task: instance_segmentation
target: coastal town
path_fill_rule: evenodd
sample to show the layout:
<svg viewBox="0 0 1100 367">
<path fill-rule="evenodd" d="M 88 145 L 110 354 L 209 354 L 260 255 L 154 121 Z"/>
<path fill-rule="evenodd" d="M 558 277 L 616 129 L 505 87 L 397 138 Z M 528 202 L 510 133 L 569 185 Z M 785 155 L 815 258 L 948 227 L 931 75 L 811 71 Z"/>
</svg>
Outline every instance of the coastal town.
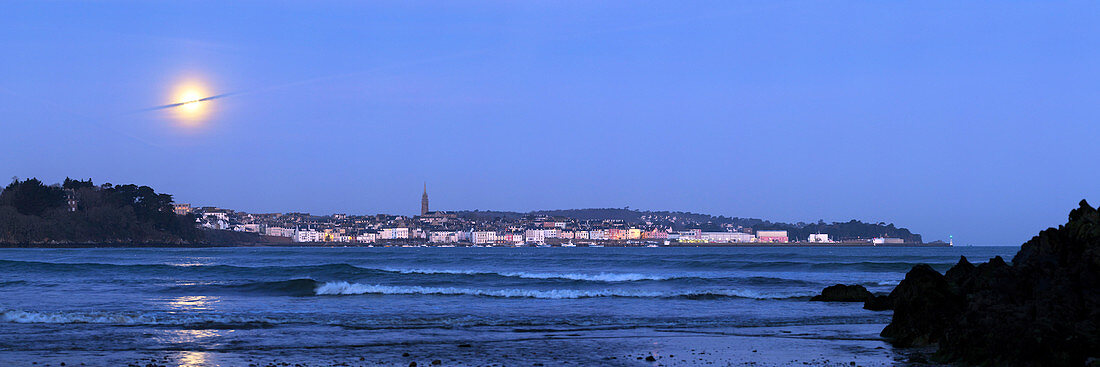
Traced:
<svg viewBox="0 0 1100 367">
<path fill-rule="evenodd" d="M 426 185 L 421 198 L 420 215 L 412 216 L 379 214 L 375 215 L 357 215 L 337 214 L 317 216 L 306 213 L 250 213 L 215 207 L 197 207 L 184 203 L 172 204 L 177 215 L 194 215 L 197 225 L 209 229 L 253 233 L 264 237 L 267 242 L 284 243 L 378 246 L 583 246 L 591 247 L 614 246 L 730 246 L 799 245 L 893 246 L 918 245 L 922 243 L 886 236 L 840 236 L 828 233 L 811 233 L 798 237 L 784 229 L 755 228 L 729 223 L 703 223 L 687 216 L 665 215 L 647 215 L 633 221 L 618 219 L 589 219 L 541 214 L 529 214 L 516 217 L 486 215 L 475 212 L 430 211 Z"/>
</svg>

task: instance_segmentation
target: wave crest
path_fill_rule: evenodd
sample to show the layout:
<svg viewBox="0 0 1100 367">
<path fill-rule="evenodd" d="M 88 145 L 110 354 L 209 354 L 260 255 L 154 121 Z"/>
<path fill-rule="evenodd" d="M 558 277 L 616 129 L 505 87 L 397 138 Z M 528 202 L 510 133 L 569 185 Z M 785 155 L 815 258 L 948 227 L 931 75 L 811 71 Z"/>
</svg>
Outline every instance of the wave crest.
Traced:
<svg viewBox="0 0 1100 367">
<path fill-rule="evenodd" d="M 383 270 L 407 274 L 445 274 L 468 275 L 495 275 L 507 277 L 513 277 L 529 279 L 558 279 L 584 281 L 613 282 L 623 282 L 653 280 L 665 280 L 678 278 L 673 276 L 654 275 L 635 273 L 621 273 L 603 272 L 594 274 L 588 273 L 554 273 L 532 272 L 499 272 L 472 270 L 450 270 L 428 269 L 381 269 Z"/>
<path fill-rule="evenodd" d="M 96 313 L 39 312 L 31 312 L 15 310 L 6 310 L 0 313 L 0 321 L 11 323 L 43 323 L 58 324 L 81 323 L 110 324 L 154 324 L 158 322 L 154 316 L 137 314 L 132 315 L 120 314 Z"/>
<path fill-rule="evenodd" d="M 270 327 L 277 324 L 284 323 L 284 321 L 265 317 L 260 318 L 210 315 L 188 315 L 183 317 L 164 314 L 140 313 L 74 312 L 47 312 L 12 310 L 1 310 L 0 315 L 0 322 L 26 324 L 100 324 L 123 325 L 147 325 L 170 326 L 199 329 L 249 329 Z"/>
<path fill-rule="evenodd" d="M 387 295 L 464 295 L 509 298 L 568 299 L 603 297 L 658 298 L 680 298 L 697 299 L 720 298 L 785 299 L 811 296 L 814 294 L 805 292 L 771 293 L 738 289 L 672 292 L 645 291 L 628 289 L 613 289 L 591 290 L 563 289 L 538 290 L 524 289 L 477 289 L 450 287 L 371 285 L 340 281 L 321 284 L 314 292 L 318 295 L 364 295 L 368 294 Z"/>
</svg>

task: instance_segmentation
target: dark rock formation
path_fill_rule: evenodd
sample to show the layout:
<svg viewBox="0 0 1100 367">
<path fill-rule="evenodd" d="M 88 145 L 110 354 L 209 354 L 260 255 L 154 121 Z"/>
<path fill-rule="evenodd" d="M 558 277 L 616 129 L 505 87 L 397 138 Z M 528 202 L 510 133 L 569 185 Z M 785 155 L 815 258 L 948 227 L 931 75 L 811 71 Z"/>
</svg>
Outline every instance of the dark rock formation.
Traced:
<svg viewBox="0 0 1100 367">
<path fill-rule="evenodd" d="M 894 306 L 893 321 L 881 333 L 899 347 L 937 345 L 936 361 L 977 365 L 1018 366 L 1082 366 L 1091 358 L 1100 357 L 1100 213 L 1082 200 L 1079 208 L 1070 212 L 1068 224 L 1045 230 L 1024 244 L 1009 265 L 1000 256 L 975 266 L 963 258 L 943 276 L 925 264 L 914 267 L 888 297 L 869 300 L 864 308 Z"/>
<path fill-rule="evenodd" d="M 914 290 L 899 287 L 894 290 L 890 295 L 877 295 L 866 301 L 863 308 L 875 311 L 894 310 L 897 298 L 903 293 L 910 293 Z M 965 257 L 961 257 L 959 263 L 949 270 L 944 276 L 949 284 L 957 284 L 968 278 L 975 268 Z M 927 272 L 931 269 L 924 265 L 918 273 L 913 275 L 915 278 L 926 277 L 933 277 Z"/>
<path fill-rule="evenodd" d="M 961 302 L 963 297 L 953 292 L 945 277 L 927 265 L 918 265 L 908 272 L 904 280 L 891 293 L 890 297 L 895 299 L 893 321 L 882 331 L 881 335 L 891 339 L 896 345 L 919 346 L 938 342 L 952 319 L 962 311 Z"/>
<path fill-rule="evenodd" d="M 865 302 L 875 297 L 866 288 L 860 285 L 851 285 L 837 284 L 825 288 L 820 295 L 814 296 L 809 301 L 838 302 Z"/>
<path fill-rule="evenodd" d="M 876 295 L 871 298 L 865 301 L 863 308 L 868 310 L 877 311 L 894 310 L 894 299 L 887 295 Z"/>
</svg>

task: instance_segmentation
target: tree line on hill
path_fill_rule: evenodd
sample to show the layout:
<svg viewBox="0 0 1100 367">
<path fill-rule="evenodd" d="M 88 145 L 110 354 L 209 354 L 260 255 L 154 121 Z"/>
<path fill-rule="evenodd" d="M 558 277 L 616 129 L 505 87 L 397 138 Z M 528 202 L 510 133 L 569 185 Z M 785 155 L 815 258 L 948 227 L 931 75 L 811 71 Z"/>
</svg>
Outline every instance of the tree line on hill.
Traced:
<svg viewBox="0 0 1100 367">
<path fill-rule="evenodd" d="M 84 181 L 66 178 L 62 184 L 47 185 L 35 178 L 20 180 L 16 178 L 0 192 L 0 243 L 17 244 L 80 243 L 183 244 L 201 242 L 204 237 L 203 230 L 194 227 L 195 218 L 189 215 L 183 216 L 174 214 L 171 195 L 157 193 L 150 187 L 130 184 L 117 186 L 107 183 L 97 186 L 90 180 Z"/>
<path fill-rule="evenodd" d="M 868 239 L 878 237 L 899 238 L 908 243 L 923 243 L 921 235 L 912 233 L 907 228 L 898 228 L 894 224 L 878 223 L 867 223 L 855 220 L 844 222 L 825 223 L 821 220 L 817 223 L 805 224 L 773 223 L 769 222 L 757 224 L 751 227 L 755 230 L 786 230 L 790 239 L 806 240 L 810 234 L 819 233 L 824 233 L 829 235 L 831 239 L 842 240 Z"/>
</svg>

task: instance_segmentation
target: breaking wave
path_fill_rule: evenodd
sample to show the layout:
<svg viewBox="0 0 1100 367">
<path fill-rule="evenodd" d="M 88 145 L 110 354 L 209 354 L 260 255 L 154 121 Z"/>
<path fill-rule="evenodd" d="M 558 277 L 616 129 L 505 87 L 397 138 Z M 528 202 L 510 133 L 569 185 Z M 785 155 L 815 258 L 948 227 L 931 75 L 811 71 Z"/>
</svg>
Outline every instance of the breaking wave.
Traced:
<svg viewBox="0 0 1100 367">
<path fill-rule="evenodd" d="M 396 269 L 390 268 L 377 270 L 406 274 L 422 274 L 426 275 L 441 274 L 467 275 L 474 276 L 495 276 L 513 278 L 547 280 L 563 280 L 612 283 L 647 281 L 672 281 L 676 280 L 701 281 L 729 281 L 757 285 L 817 285 L 818 283 L 810 281 L 784 278 L 757 276 L 740 277 L 723 275 L 714 275 L 690 273 L 668 274 L 619 273 L 611 272 L 589 273 L 570 272 L 566 273 L 540 272 L 495 272 L 479 270 L 416 269 Z"/>
<path fill-rule="evenodd" d="M 53 312 L 30 312 L 15 310 L 5 310 L 0 315 L 0 321 L 12 323 L 53 323 L 57 324 L 78 323 L 117 324 L 153 324 L 157 322 L 156 318 L 148 315 L 142 315 L 138 314 L 132 315 L 100 313 L 75 313 Z"/>
<path fill-rule="evenodd" d="M 522 289 L 478 289 L 450 287 L 371 285 L 338 281 L 340 282 L 327 282 L 318 286 L 314 292 L 318 295 L 366 295 L 370 294 L 383 295 L 463 295 L 512 298 L 569 299 L 603 297 L 658 298 L 680 298 L 697 299 L 720 298 L 785 299 L 813 296 L 812 292 L 781 292 L 772 293 L 738 289 L 673 292 L 650 291 L 627 289 L 582 290 L 574 289 L 556 289 L 544 290 Z"/>
<path fill-rule="evenodd" d="M 286 322 L 284 320 L 265 318 L 206 316 L 195 316 L 173 317 L 166 315 L 139 313 L 78 312 L 45 312 L 14 310 L 1 310 L 0 315 L 0 322 L 27 324 L 95 324 L 176 326 L 184 328 L 219 329 L 251 329 L 269 327 Z"/>
<path fill-rule="evenodd" d="M 575 273 L 543 273 L 521 272 L 495 272 L 475 270 L 449 270 L 427 269 L 379 269 L 381 270 L 395 272 L 405 274 L 445 274 L 478 275 L 492 275 L 530 279 L 556 279 L 586 281 L 611 282 L 622 282 L 652 280 L 665 280 L 678 278 L 674 276 L 653 275 L 634 273 L 619 273 L 603 272 L 595 274 Z"/>
</svg>

